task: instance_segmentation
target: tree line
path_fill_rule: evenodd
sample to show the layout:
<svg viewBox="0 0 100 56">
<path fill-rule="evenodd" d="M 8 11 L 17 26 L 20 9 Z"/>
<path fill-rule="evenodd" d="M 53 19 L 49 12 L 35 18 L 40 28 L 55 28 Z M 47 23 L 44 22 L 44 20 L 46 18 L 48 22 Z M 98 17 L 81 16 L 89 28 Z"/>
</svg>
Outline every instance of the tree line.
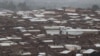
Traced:
<svg viewBox="0 0 100 56">
<path fill-rule="evenodd" d="M 17 4 L 15 2 L 11 1 L 7 2 L 0 2 L 0 10 L 2 8 L 3 9 L 7 9 L 15 11 L 18 10 L 32 10 L 33 9 L 32 5 L 31 7 L 27 2 L 21 2 Z M 99 5 L 95 4 L 91 6 L 92 11 L 93 10 L 97 10 L 100 9 Z M 33 7 L 35 8 L 39 8 L 35 6 Z"/>
<path fill-rule="evenodd" d="M 26 2 L 23 2 L 16 4 L 14 2 L 10 1 L 11 2 L 0 2 L 0 8 L 4 9 L 15 10 L 13 11 L 18 10 L 30 10 L 31 8 L 29 5 L 28 6 Z"/>
</svg>

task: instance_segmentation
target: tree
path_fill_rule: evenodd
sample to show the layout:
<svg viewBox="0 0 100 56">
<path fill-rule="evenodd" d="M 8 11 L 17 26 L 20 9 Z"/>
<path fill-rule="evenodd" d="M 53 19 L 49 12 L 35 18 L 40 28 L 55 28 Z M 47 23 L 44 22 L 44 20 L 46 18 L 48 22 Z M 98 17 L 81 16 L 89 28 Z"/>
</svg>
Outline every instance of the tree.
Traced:
<svg viewBox="0 0 100 56">
<path fill-rule="evenodd" d="M 26 2 L 22 2 L 24 3 L 19 3 L 17 7 L 19 7 L 20 10 L 29 10 L 30 9 L 29 6 L 27 6 Z"/>
<path fill-rule="evenodd" d="M 97 5 L 93 5 L 92 8 L 93 10 L 97 10 L 100 9 L 100 7 Z"/>
<path fill-rule="evenodd" d="M 8 8 L 8 2 L 7 1 L 5 2 L 1 2 L 0 5 L 1 8 L 6 9 Z"/>
<path fill-rule="evenodd" d="M 8 9 L 12 10 L 16 10 L 16 6 L 12 1 L 8 3 Z"/>
<path fill-rule="evenodd" d="M 27 3 L 26 2 L 22 2 L 18 4 L 14 3 L 16 2 L 10 1 L 2 1 L 4 2 L 0 2 L 0 9 L 7 9 L 16 11 L 17 10 L 30 10 L 31 9 Z"/>
<path fill-rule="evenodd" d="M 0 8 L 12 10 L 16 10 L 16 4 L 15 6 L 14 2 L 10 1 L 9 2 L 7 1 L 5 2 L 0 2 Z"/>
</svg>

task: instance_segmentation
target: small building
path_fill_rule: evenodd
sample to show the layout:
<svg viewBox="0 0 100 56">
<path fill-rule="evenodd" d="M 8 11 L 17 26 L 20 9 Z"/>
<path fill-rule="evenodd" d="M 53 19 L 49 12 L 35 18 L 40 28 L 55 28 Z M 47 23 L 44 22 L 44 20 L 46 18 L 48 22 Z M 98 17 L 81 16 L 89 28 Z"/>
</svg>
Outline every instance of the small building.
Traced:
<svg viewBox="0 0 100 56">
<path fill-rule="evenodd" d="M 61 56 L 75 56 L 75 52 L 69 51 L 70 50 L 65 50 L 60 52 Z"/>
<path fill-rule="evenodd" d="M 60 28 L 65 26 L 44 26 L 44 30 L 45 29 L 47 34 L 54 35 L 59 35 L 60 33 Z"/>
<path fill-rule="evenodd" d="M 81 46 L 77 45 L 69 44 L 65 44 L 65 48 L 71 51 L 81 50 Z"/>
<path fill-rule="evenodd" d="M 91 56 L 92 53 L 96 51 L 97 50 L 91 49 L 87 49 L 89 50 L 84 50 L 83 52 L 83 56 Z"/>
</svg>

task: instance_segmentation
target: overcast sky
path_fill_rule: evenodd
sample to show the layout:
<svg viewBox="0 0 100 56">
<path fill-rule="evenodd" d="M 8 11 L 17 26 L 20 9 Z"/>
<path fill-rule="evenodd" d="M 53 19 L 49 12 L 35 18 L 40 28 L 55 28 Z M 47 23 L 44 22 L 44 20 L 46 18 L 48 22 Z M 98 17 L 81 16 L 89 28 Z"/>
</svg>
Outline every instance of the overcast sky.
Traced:
<svg viewBox="0 0 100 56">
<path fill-rule="evenodd" d="M 100 0 L 11 0 L 13 1 L 20 2 L 25 1 L 29 1 L 42 2 L 52 2 L 63 3 L 63 2 L 68 3 L 68 2 L 71 3 L 75 2 L 76 4 L 76 2 L 79 3 L 98 3 L 96 4 L 100 3 Z M 1 1 L 12 1 L 10 0 L 0 0 Z"/>
<path fill-rule="evenodd" d="M 29 4 L 33 5 L 34 6 L 38 6 L 42 7 L 40 6 L 51 7 L 62 7 L 66 6 L 69 7 L 67 6 L 72 7 L 89 7 L 93 5 L 94 4 L 98 4 L 100 7 L 100 0 L 11 0 L 15 2 L 16 2 L 16 3 L 25 1 Z M 1 1 L 11 1 L 9 0 L 0 0 Z"/>
</svg>

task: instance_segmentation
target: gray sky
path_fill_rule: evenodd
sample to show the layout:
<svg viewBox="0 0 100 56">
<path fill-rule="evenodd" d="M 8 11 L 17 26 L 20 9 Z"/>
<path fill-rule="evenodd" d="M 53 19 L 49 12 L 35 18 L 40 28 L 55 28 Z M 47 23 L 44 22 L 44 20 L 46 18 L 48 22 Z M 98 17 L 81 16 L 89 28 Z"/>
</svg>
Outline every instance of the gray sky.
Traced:
<svg viewBox="0 0 100 56">
<path fill-rule="evenodd" d="M 100 0 L 0 0 L 1 1 L 13 1 L 17 2 L 28 1 L 41 2 L 52 2 L 61 3 L 65 2 L 66 3 L 71 3 L 75 2 L 76 3 L 100 3 Z"/>
<path fill-rule="evenodd" d="M 100 0 L 11 0 L 17 3 L 20 2 L 26 1 L 27 3 L 32 5 L 33 6 L 44 7 L 42 6 L 47 7 L 62 7 L 66 6 L 69 7 L 67 6 L 72 7 L 83 7 L 83 8 L 92 6 L 94 4 L 98 4 L 100 7 Z M 10 1 L 8 0 L 0 0 L 1 1 Z"/>
<path fill-rule="evenodd" d="M 39 5 L 48 6 L 46 7 L 50 6 L 54 6 L 55 8 L 55 6 L 59 7 L 63 6 L 67 6 L 71 7 L 69 6 L 74 7 L 89 7 L 93 5 L 93 4 L 97 4 L 100 5 L 100 0 L 34 0 L 34 3 L 36 3 L 39 7 Z M 33 1 L 33 0 L 32 0 L 32 1 Z"/>
</svg>

